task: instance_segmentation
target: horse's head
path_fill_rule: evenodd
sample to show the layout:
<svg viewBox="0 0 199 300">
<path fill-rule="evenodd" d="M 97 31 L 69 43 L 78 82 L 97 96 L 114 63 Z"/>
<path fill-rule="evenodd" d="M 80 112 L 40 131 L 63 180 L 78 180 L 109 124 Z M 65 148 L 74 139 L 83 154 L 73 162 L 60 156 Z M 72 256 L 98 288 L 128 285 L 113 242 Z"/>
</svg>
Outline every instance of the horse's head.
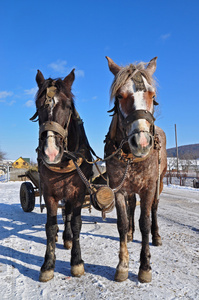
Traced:
<svg viewBox="0 0 199 300">
<path fill-rule="evenodd" d="M 115 97 L 115 109 L 119 116 L 120 125 L 125 135 L 128 139 L 128 143 L 132 153 L 136 157 L 144 158 L 148 155 L 153 145 L 154 125 L 155 118 L 153 117 L 154 109 L 154 105 L 158 105 L 155 99 L 156 92 L 152 76 L 156 69 L 156 57 L 150 61 L 145 68 L 146 64 L 142 63 L 135 65 L 130 65 L 126 67 L 121 67 L 114 63 L 113 60 L 107 57 L 110 71 L 114 74 L 115 78 L 111 88 L 111 99 Z"/>
<path fill-rule="evenodd" d="M 71 87 L 73 83 L 75 77 L 73 69 L 71 73 L 62 80 L 60 79 L 54 80 L 50 78 L 46 80 L 45 79 L 42 73 L 38 70 L 36 77 L 36 81 L 39 89 L 36 96 L 36 106 L 37 110 L 35 114 L 30 120 L 34 120 L 38 115 L 39 125 L 39 149 L 41 153 L 43 160 L 48 164 L 56 164 L 60 162 L 64 152 L 64 149 L 67 149 L 68 130 L 71 118 L 72 112 L 74 108 L 73 100 L 71 91 Z"/>
</svg>

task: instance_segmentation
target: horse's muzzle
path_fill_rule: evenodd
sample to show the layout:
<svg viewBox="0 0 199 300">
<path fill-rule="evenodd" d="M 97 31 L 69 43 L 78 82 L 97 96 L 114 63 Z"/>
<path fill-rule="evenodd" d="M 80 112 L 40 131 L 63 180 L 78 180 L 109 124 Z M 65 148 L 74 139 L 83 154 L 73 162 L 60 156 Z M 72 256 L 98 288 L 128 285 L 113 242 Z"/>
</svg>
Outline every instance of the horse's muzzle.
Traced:
<svg viewBox="0 0 199 300">
<path fill-rule="evenodd" d="M 135 157 L 142 158 L 146 157 L 149 153 L 153 145 L 153 137 L 149 132 L 143 131 L 139 131 L 141 132 L 137 132 L 131 135 L 128 140 L 129 146 L 131 150 L 132 153 Z"/>
<path fill-rule="evenodd" d="M 56 137 L 53 132 L 52 135 L 47 135 L 43 143 L 42 148 L 42 154 L 44 162 L 50 165 L 55 165 L 61 162 L 64 150 L 62 146 L 55 141 L 57 141 L 57 137 Z"/>
<path fill-rule="evenodd" d="M 52 152 L 50 153 L 47 151 L 42 151 L 43 153 L 43 159 L 46 161 L 44 162 L 50 165 L 55 165 L 60 163 L 63 155 L 63 151 L 62 148 L 58 148 L 60 149 L 56 152 Z"/>
</svg>

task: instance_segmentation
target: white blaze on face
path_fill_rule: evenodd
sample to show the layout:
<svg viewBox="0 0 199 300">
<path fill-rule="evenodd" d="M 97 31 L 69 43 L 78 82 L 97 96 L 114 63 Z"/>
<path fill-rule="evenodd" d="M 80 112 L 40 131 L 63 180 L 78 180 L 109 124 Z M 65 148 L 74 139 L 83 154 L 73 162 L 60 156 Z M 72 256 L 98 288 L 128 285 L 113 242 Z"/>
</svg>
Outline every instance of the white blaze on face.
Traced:
<svg viewBox="0 0 199 300">
<path fill-rule="evenodd" d="M 44 149 L 45 154 L 48 156 L 50 162 L 54 162 L 54 161 L 56 157 L 59 153 L 59 149 L 56 145 L 55 140 L 55 136 L 53 132 L 54 131 L 48 131 L 47 134 L 46 145 Z"/>
<path fill-rule="evenodd" d="M 51 117 L 53 114 L 53 110 L 55 106 L 56 106 L 59 101 L 59 100 L 57 96 L 55 96 L 52 100 L 50 106 L 50 113 L 49 113 Z"/>
<path fill-rule="evenodd" d="M 146 101 L 144 97 L 144 91 L 136 91 L 136 88 L 134 83 L 130 78 L 125 85 L 121 88 L 121 93 L 128 94 L 132 94 L 134 98 L 133 110 L 148 110 Z M 143 119 L 139 119 L 141 120 L 137 120 L 130 124 L 127 128 L 127 135 L 129 135 L 129 136 L 136 130 L 149 132 L 150 131 L 150 127 L 149 123 L 145 120 Z M 150 85 L 149 84 L 146 79 L 142 76 L 145 86 L 147 91 L 154 92 L 154 88 Z M 127 115 L 122 109 L 121 105 L 120 104 L 120 109 L 125 118 Z M 152 105 L 150 112 L 152 113 L 153 107 Z"/>
<path fill-rule="evenodd" d="M 54 98 L 54 106 L 56 106 L 59 101 L 58 97 L 56 95 Z"/>
</svg>

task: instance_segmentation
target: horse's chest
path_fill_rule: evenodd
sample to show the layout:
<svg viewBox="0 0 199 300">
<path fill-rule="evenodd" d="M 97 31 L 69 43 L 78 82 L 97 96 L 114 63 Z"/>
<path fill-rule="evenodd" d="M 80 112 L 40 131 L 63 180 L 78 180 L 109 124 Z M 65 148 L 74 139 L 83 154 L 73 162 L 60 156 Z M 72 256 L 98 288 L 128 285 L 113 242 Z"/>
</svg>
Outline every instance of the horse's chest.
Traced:
<svg viewBox="0 0 199 300">
<path fill-rule="evenodd" d="M 44 192 L 44 195 L 54 197 L 56 201 L 58 201 L 64 198 L 68 200 L 71 199 L 77 198 L 79 197 L 81 193 L 85 193 L 85 188 L 84 184 L 80 179 L 78 174 L 76 174 L 69 176 L 60 175 L 56 174 L 56 176 L 51 174 L 45 174 L 44 172 L 44 176 L 41 176 L 42 187 Z"/>
<path fill-rule="evenodd" d="M 107 166 L 108 173 L 110 182 L 110 186 L 113 188 L 117 188 L 122 182 L 125 175 L 125 180 L 122 186 L 123 191 L 124 190 L 128 192 L 126 193 L 139 193 L 144 188 L 149 188 L 151 184 L 155 183 L 156 181 L 157 173 L 155 169 L 152 165 L 145 166 L 145 164 L 139 164 L 134 164 L 130 165 L 130 166 L 127 173 L 126 172 L 126 168 L 122 165 L 117 165 Z"/>
</svg>

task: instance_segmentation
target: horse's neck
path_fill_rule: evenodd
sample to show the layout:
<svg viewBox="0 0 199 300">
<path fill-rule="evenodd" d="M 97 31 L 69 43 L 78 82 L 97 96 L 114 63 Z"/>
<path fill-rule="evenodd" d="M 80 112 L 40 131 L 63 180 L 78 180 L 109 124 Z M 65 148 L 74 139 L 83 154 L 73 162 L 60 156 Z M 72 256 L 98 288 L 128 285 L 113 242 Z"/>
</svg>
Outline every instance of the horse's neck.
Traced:
<svg viewBox="0 0 199 300">
<path fill-rule="evenodd" d="M 74 118 L 73 120 L 72 118 L 71 124 L 69 129 L 68 140 L 68 150 L 72 152 L 75 151 L 80 150 L 88 146 L 88 141 L 84 130 L 83 123 L 81 123 L 80 118 Z"/>
<path fill-rule="evenodd" d="M 72 118 L 71 123 L 69 127 L 68 136 L 68 150 L 72 152 L 76 150 L 79 146 L 80 138 L 80 134 L 77 122 L 77 120 L 73 119 Z"/>
<path fill-rule="evenodd" d="M 121 127 L 121 123 L 120 123 L 118 114 L 115 114 L 112 119 L 112 121 L 110 125 L 108 136 L 108 138 L 111 142 L 112 146 L 113 144 L 114 149 L 117 148 L 118 148 L 122 141 L 125 137 L 123 130 Z M 127 143 L 122 147 L 122 148 L 125 153 L 130 153 L 130 149 Z"/>
</svg>

